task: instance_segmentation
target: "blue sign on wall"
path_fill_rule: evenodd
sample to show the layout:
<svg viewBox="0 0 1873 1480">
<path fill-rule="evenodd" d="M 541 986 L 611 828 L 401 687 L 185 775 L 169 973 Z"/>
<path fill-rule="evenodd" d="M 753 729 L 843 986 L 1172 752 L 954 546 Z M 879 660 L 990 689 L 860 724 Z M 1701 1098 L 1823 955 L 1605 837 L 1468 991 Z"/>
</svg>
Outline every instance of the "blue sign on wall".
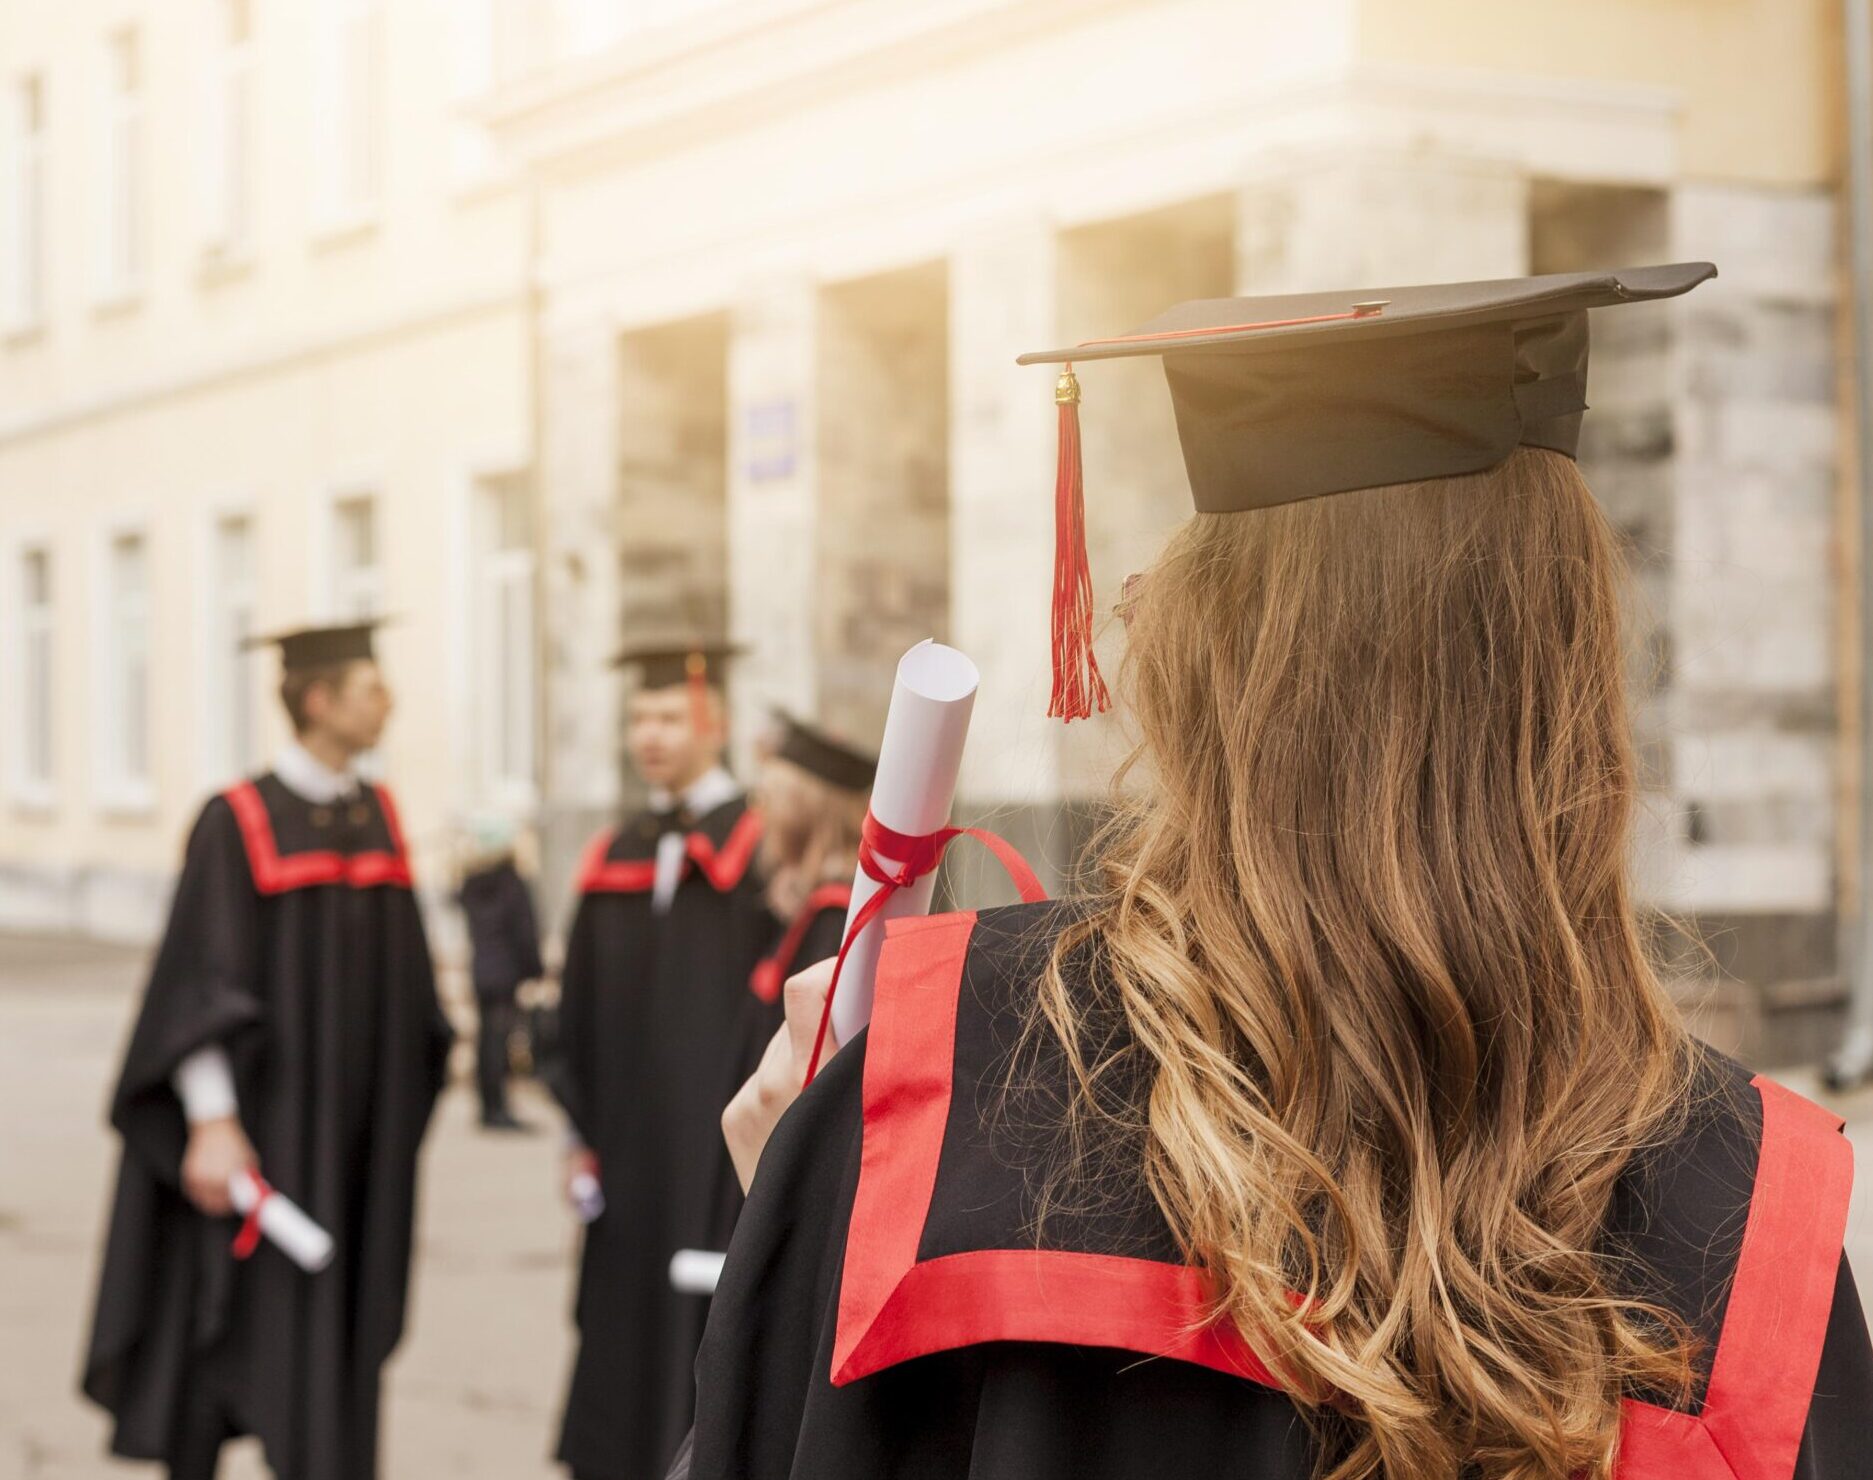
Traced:
<svg viewBox="0 0 1873 1480">
<path fill-rule="evenodd" d="M 789 398 L 753 403 L 744 412 L 745 475 L 753 482 L 774 481 L 791 477 L 795 471 L 797 451 L 797 422 L 795 401 Z"/>
</svg>

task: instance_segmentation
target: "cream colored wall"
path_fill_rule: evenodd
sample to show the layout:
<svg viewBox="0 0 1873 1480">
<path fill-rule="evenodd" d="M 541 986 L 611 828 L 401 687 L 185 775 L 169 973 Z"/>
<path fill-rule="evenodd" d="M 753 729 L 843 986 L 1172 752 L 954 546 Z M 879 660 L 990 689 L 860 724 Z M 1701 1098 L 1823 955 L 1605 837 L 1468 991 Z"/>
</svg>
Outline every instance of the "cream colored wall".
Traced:
<svg viewBox="0 0 1873 1480">
<path fill-rule="evenodd" d="M 0 346 L 0 597 L 10 603 L 21 541 L 44 538 L 53 545 L 57 656 L 56 806 L 45 814 L 20 809 L 0 787 L 0 871 L 124 873 L 161 880 L 174 865 L 189 818 L 211 785 L 203 592 L 211 519 L 238 504 L 256 518 L 260 626 L 277 628 L 323 614 L 316 584 L 333 488 L 362 480 L 375 488 L 385 608 L 404 618 L 380 644 L 401 704 L 382 757 L 413 836 L 432 841 L 470 787 L 464 578 L 472 474 L 524 466 L 530 457 L 525 198 L 495 181 L 465 192 L 454 182 L 445 0 L 388 0 L 386 176 L 375 226 L 334 240 L 312 229 L 311 6 L 257 4 L 259 156 L 251 262 L 235 276 L 202 278 L 197 183 L 198 44 L 212 12 L 204 0 L 92 3 L 0 5 L 0 79 L 42 70 L 49 100 L 49 301 L 43 330 Z M 102 809 L 92 769 L 94 625 L 103 543 L 117 519 L 136 518 L 150 535 L 154 808 L 131 816 Z M 144 291 L 134 306 L 102 313 L 93 304 L 98 77 L 103 36 L 126 20 L 138 23 L 145 43 L 149 157 Z M 255 659 L 268 748 L 283 736 L 270 659 Z M 0 727 L 0 777 L 10 775 L 12 733 Z"/>
<path fill-rule="evenodd" d="M 1493 0 L 1359 0 L 1358 51 L 1362 61 L 1473 70 L 1565 81 L 1632 85 L 1677 93 L 1682 101 L 1680 162 L 1686 178 L 1790 186 L 1829 182 L 1837 175 L 1841 45 L 1835 0 L 1570 0 L 1563 6 L 1528 6 Z"/>
</svg>

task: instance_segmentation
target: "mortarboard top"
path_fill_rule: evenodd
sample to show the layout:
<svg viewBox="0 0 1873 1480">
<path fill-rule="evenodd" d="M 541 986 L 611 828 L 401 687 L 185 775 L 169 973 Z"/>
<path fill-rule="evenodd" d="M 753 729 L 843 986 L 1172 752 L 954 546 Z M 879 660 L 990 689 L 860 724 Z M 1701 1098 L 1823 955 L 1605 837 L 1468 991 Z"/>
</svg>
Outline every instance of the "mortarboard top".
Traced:
<svg viewBox="0 0 1873 1480">
<path fill-rule="evenodd" d="M 694 681 L 717 685 L 723 682 L 729 661 L 743 653 L 743 647 L 722 640 L 697 637 L 681 637 L 652 641 L 627 647 L 612 658 L 613 668 L 637 670 L 640 689 L 649 690 L 673 687 Z"/>
<path fill-rule="evenodd" d="M 244 650 L 275 646 L 280 652 L 283 669 L 289 671 L 338 666 L 357 661 L 375 661 L 374 633 L 388 621 L 380 618 L 349 624 L 306 628 L 248 638 L 241 645 Z"/>
<path fill-rule="evenodd" d="M 782 737 L 774 755 L 795 765 L 833 786 L 856 792 L 868 792 L 875 778 L 877 759 L 821 729 L 796 719 L 784 711 L 776 710 L 775 716 L 782 729 Z"/>
<path fill-rule="evenodd" d="M 1020 356 L 1020 364 L 1059 363 L 1060 463 L 1056 486 L 1055 683 L 1051 712 L 1071 720 L 1107 706 L 1091 647 L 1091 589 L 1085 555 L 1075 362 L 1144 355 L 1162 356 L 1195 506 L 1200 513 L 1239 512 L 1359 489 L 1479 472 L 1497 465 L 1523 444 L 1575 455 L 1586 398 L 1589 309 L 1678 296 L 1717 273 L 1710 263 L 1682 264 L 1468 283 L 1193 301 L 1174 307 L 1130 334 Z"/>
</svg>

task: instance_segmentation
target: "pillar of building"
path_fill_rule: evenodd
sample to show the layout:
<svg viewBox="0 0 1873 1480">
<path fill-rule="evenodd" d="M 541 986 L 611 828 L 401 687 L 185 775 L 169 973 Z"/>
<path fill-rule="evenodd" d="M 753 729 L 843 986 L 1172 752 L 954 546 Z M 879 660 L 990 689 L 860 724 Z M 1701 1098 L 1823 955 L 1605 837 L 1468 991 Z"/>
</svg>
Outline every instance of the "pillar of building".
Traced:
<svg viewBox="0 0 1873 1480">
<path fill-rule="evenodd" d="M 907 647 L 925 638 L 947 640 L 950 577 L 947 274 L 940 262 L 830 286 L 820 298 L 816 654 L 819 665 L 817 711 L 822 724 L 867 746 L 878 743 L 899 658 Z"/>
<path fill-rule="evenodd" d="M 1513 277 L 1529 271 L 1529 181 L 1520 171 L 1497 162 L 1362 146 L 1278 157 L 1257 164 L 1237 196 L 1236 291 L 1253 295 Z"/>
<path fill-rule="evenodd" d="M 745 761 L 751 741 L 766 721 L 766 708 L 774 703 L 811 715 L 817 696 L 816 638 L 819 293 L 811 279 L 790 278 L 759 283 L 743 296 L 732 315 L 728 352 L 727 399 L 728 609 L 732 635 L 746 649 L 732 693 L 731 720 L 738 755 Z"/>
<path fill-rule="evenodd" d="M 1687 183 L 1670 195 L 1671 255 L 1715 261 L 1722 275 L 1668 306 L 1674 325 L 1670 734 L 1675 852 L 1658 889 L 1664 906 L 1691 916 L 1724 974 L 1757 986 L 1766 1017 L 1787 1006 L 1792 1014 L 1764 1047 L 1773 1056 L 1803 1051 L 1832 1027 L 1824 1011 L 1801 1029 L 1802 1009 L 1825 1007 L 1837 975 L 1838 861 L 1837 753 L 1841 679 L 1837 584 L 1818 573 L 1842 569 L 1837 554 L 1840 422 L 1836 385 L 1836 222 L 1826 194 Z"/>
<path fill-rule="evenodd" d="M 586 834 L 617 805 L 618 795 L 618 710 L 608 662 L 618 640 L 618 573 L 614 553 L 615 529 L 618 364 L 615 333 L 602 321 L 552 326 L 545 337 L 542 369 L 545 416 L 539 451 L 541 552 L 543 757 L 540 817 L 544 886 L 557 899 Z"/>
<path fill-rule="evenodd" d="M 950 621 L 953 642 L 975 662 L 982 675 L 959 789 L 966 809 L 975 814 L 1050 816 L 1060 799 L 1058 723 L 1045 717 L 1050 695 L 1049 626 L 1054 516 L 1052 495 L 1056 426 L 1052 369 L 1019 369 L 1013 361 L 1023 351 L 1050 346 L 1056 341 L 1056 232 L 1044 219 L 1024 218 L 986 227 L 957 244 L 950 259 L 949 329 Z"/>
</svg>

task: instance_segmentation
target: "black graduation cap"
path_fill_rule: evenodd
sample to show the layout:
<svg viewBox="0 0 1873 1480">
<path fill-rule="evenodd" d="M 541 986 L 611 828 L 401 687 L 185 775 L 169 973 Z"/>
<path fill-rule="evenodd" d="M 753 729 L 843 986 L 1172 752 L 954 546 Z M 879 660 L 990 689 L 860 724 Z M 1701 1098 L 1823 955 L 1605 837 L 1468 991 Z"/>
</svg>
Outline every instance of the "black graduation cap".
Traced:
<svg viewBox="0 0 1873 1480">
<path fill-rule="evenodd" d="M 777 709 L 774 716 L 782 728 L 782 736 L 775 753 L 778 758 L 788 761 L 833 786 L 860 792 L 869 791 L 875 777 L 877 758 L 860 750 L 824 731 Z"/>
<path fill-rule="evenodd" d="M 655 640 L 627 647 L 613 656 L 612 667 L 637 670 L 640 690 L 659 690 L 686 684 L 690 693 L 693 724 L 698 734 L 706 734 L 713 728 L 712 713 L 706 699 L 710 685 L 722 686 L 729 661 L 743 653 L 743 647 L 719 639 L 688 636 Z"/>
<path fill-rule="evenodd" d="M 1194 301 L 1176 306 L 1129 334 L 1021 356 L 1018 363 L 1061 363 L 1056 392 L 1060 422 L 1053 627 L 1055 679 L 1050 713 L 1070 720 L 1108 706 L 1091 647 L 1091 585 L 1085 558 L 1075 362 L 1153 354 L 1163 358 L 1195 506 L 1199 512 L 1238 512 L 1352 490 L 1476 472 L 1495 466 L 1522 444 L 1575 455 L 1586 398 L 1589 309 L 1677 296 L 1717 273 L 1710 263 L 1683 264 L 1455 284 Z"/>
<path fill-rule="evenodd" d="M 677 686 L 698 679 L 706 684 L 722 684 L 729 661 L 743 653 L 745 648 L 721 640 L 696 637 L 658 640 L 628 647 L 613 656 L 612 667 L 622 669 L 637 669 L 640 689 L 658 689 Z"/>
<path fill-rule="evenodd" d="M 247 638 L 241 645 L 246 650 L 268 647 L 279 648 L 283 669 L 290 671 L 339 666 L 356 661 L 375 661 L 374 633 L 388 621 L 380 618 L 347 624 L 306 628 Z"/>
</svg>

